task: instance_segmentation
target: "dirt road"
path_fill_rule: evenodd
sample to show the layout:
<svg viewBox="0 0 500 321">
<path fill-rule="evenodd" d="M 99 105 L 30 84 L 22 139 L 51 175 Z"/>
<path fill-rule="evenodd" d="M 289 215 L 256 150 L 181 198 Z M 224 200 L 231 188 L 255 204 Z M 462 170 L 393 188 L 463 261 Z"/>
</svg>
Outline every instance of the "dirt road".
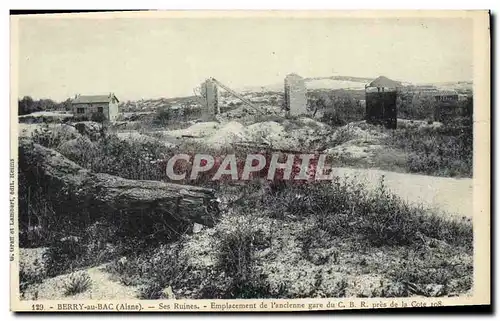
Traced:
<svg viewBox="0 0 500 321">
<path fill-rule="evenodd" d="M 70 274 L 61 275 L 44 280 L 41 284 L 32 286 L 26 291 L 25 299 L 58 300 L 86 300 L 119 299 L 130 299 L 137 298 L 138 293 L 136 287 L 126 286 L 119 283 L 115 280 L 111 279 L 111 275 L 103 270 L 103 266 L 86 269 L 85 271 L 91 279 L 91 286 L 82 293 L 68 296 L 64 295 L 65 285 L 69 282 Z"/>
<path fill-rule="evenodd" d="M 333 168 L 334 173 L 341 177 L 347 176 L 365 184 L 370 188 L 375 188 L 379 186 L 381 177 L 384 176 L 384 181 L 387 188 L 392 192 L 411 203 L 418 204 L 435 209 L 446 212 L 454 216 L 471 218 L 473 214 L 473 181 L 469 178 L 453 178 L 401 173 L 371 169 Z"/>
</svg>

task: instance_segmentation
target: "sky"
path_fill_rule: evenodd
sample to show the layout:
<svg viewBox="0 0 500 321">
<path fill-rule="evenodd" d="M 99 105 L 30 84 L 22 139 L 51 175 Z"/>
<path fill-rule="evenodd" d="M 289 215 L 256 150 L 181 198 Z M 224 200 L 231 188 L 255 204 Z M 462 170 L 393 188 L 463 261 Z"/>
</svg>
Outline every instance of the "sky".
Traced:
<svg viewBox="0 0 500 321">
<path fill-rule="evenodd" d="M 36 98 L 49 98 L 60 101 L 78 94 L 97 94 L 113 92 L 122 100 L 129 100 L 192 95 L 194 89 L 207 77 L 213 77 L 235 89 L 250 86 L 263 86 L 282 82 L 286 75 L 293 72 L 305 77 L 314 77 L 338 75 L 344 76 L 375 77 L 383 75 L 396 80 L 420 83 L 472 80 L 473 45 L 471 20 L 458 18 L 439 19 L 435 18 L 369 19 L 323 18 L 319 19 L 303 18 L 286 19 L 274 18 L 173 18 L 57 19 L 31 18 L 19 18 L 17 42 L 18 48 L 18 95 Z"/>
</svg>

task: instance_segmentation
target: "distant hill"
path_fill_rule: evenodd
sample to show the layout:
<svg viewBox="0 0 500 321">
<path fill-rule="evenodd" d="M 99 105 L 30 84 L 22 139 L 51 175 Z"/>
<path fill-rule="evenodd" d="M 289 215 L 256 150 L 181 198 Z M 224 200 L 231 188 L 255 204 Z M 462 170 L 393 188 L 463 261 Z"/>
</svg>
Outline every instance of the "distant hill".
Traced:
<svg viewBox="0 0 500 321">
<path fill-rule="evenodd" d="M 314 77 L 304 78 L 307 90 L 317 90 L 326 89 L 335 90 L 339 89 L 354 90 L 364 90 L 366 84 L 371 82 L 376 78 L 346 76 L 332 76 L 328 77 Z M 460 91 L 472 90 L 472 82 L 468 81 L 442 82 L 419 84 L 414 84 L 404 81 L 400 81 L 403 86 L 413 86 L 417 87 L 424 86 L 435 86 L 438 90 L 443 89 L 454 89 Z M 260 86 L 250 86 L 237 89 L 238 92 L 246 93 L 255 92 L 284 92 L 284 82 Z"/>
<path fill-rule="evenodd" d="M 364 89 L 365 85 L 376 78 L 350 77 L 352 76 L 332 76 L 330 77 L 316 77 L 304 78 L 306 84 L 306 88 L 310 90 L 325 89 L 348 89 L 357 90 Z M 244 87 L 238 90 L 240 92 L 284 92 L 284 82 L 280 83 L 271 84 L 263 86 L 252 86 Z"/>
<path fill-rule="evenodd" d="M 330 76 L 328 77 L 315 77 L 305 78 L 305 81 L 322 80 L 331 80 L 346 81 L 362 83 L 368 83 L 374 80 L 375 78 L 358 77 L 348 76 Z"/>
</svg>

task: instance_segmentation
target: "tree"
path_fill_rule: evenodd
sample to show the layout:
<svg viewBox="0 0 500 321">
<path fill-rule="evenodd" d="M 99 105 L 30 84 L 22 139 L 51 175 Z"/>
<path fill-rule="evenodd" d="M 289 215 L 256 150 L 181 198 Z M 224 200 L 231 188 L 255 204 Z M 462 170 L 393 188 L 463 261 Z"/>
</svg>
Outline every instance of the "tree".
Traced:
<svg viewBox="0 0 500 321">
<path fill-rule="evenodd" d="M 24 115 L 29 114 L 35 111 L 37 111 L 39 110 L 35 110 L 35 106 L 34 101 L 30 96 L 25 96 L 20 100 L 18 100 L 18 114 L 20 115 Z"/>
<path fill-rule="evenodd" d="M 172 110 L 171 110 L 169 105 L 168 105 L 161 108 L 157 109 L 154 121 L 157 124 L 162 125 L 166 125 L 171 120 L 173 115 Z"/>
<path fill-rule="evenodd" d="M 33 98 L 29 96 L 25 96 L 20 100 L 18 100 L 18 115 L 24 115 L 29 114 L 35 112 L 49 110 L 58 110 L 62 104 L 67 104 L 71 105 L 70 99 L 63 103 L 57 103 L 51 99 L 47 99 L 33 100 Z"/>
</svg>

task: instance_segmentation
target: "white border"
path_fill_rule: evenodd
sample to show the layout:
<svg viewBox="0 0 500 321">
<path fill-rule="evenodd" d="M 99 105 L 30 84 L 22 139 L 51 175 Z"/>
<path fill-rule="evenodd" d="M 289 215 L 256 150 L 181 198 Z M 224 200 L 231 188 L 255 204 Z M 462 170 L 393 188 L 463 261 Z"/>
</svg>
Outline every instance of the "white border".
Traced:
<svg viewBox="0 0 500 321">
<path fill-rule="evenodd" d="M 237 3 L 230 1 L 213 1 L 209 3 L 202 1 L 168 1 L 168 4 L 157 1 L 143 0 L 139 2 L 123 1 L 116 3 L 101 0 L 77 1 L 68 2 L 47 0 L 45 1 L 3 1 L 0 5 L 3 10 L 1 25 L 2 29 L 0 33 L 4 47 L 1 55 L 3 62 L 2 66 L 3 84 L 1 88 L 1 95 L 4 108 L 8 109 L 10 80 L 9 75 L 9 23 L 8 8 L 24 9 L 33 8 L 43 8 L 52 9 L 56 8 L 75 9 L 110 9 L 114 8 L 127 9 L 155 8 L 164 9 L 270 9 L 485 9 L 490 8 L 498 15 L 498 1 L 452 1 L 448 2 L 440 1 L 419 1 L 413 5 L 409 2 L 375 1 L 359 1 L 353 0 L 343 3 L 331 3 L 324 1 L 311 0 L 305 1 L 288 1 L 280 3 L 276 1 L 267 0 L 241 1 Z M 8 157 L 4 155 L 0 164 L 3 169 L 0 174 L 3 179 L 2 191 L 4 191 L 2 201 L 6 212 L 7 208 Z M 3 150 L 7 150 L 10 142 L 9 137 L 9 116 L 0 118 L 4 122 L 0 128 L 6 132 L 0 135 Z M 4 286 L 1 299 L 3 305 L 2 309 L 8 319 L 13 318 L 13 314 L 9 313 L 9 287 Z M 6 244 L 4 244 L 2 255 L 5 261 L 1 266 L 5 277 L 9 274 Z M 495 40 L 498 40 L 498 16 L 494 22 L 494 27 L 496 31 Z M 301 319 L 312 316 L 318 317 L 318 315 L 300 315 Z M 267 318 L 263 315 L 254 315 L 255 318 Z M 287 314 L 283 316 L 272 316 L 274 317 L 288 317 L 292 316 Z M 432 318 L 432 316 L 420 316 L 424 319 Z M 492 90 L 499 91 L 498 84 Z M 6 234 L 2 234 L 6 243 Z M 176 315 L 168 315 L 170 319 Z M 161 314 L 156 317 L 166 317 Z M 496 193 L 494 198 L 499 197 Z M 495 147 L 499 147 L 496 142 Z"/>
</svg>

